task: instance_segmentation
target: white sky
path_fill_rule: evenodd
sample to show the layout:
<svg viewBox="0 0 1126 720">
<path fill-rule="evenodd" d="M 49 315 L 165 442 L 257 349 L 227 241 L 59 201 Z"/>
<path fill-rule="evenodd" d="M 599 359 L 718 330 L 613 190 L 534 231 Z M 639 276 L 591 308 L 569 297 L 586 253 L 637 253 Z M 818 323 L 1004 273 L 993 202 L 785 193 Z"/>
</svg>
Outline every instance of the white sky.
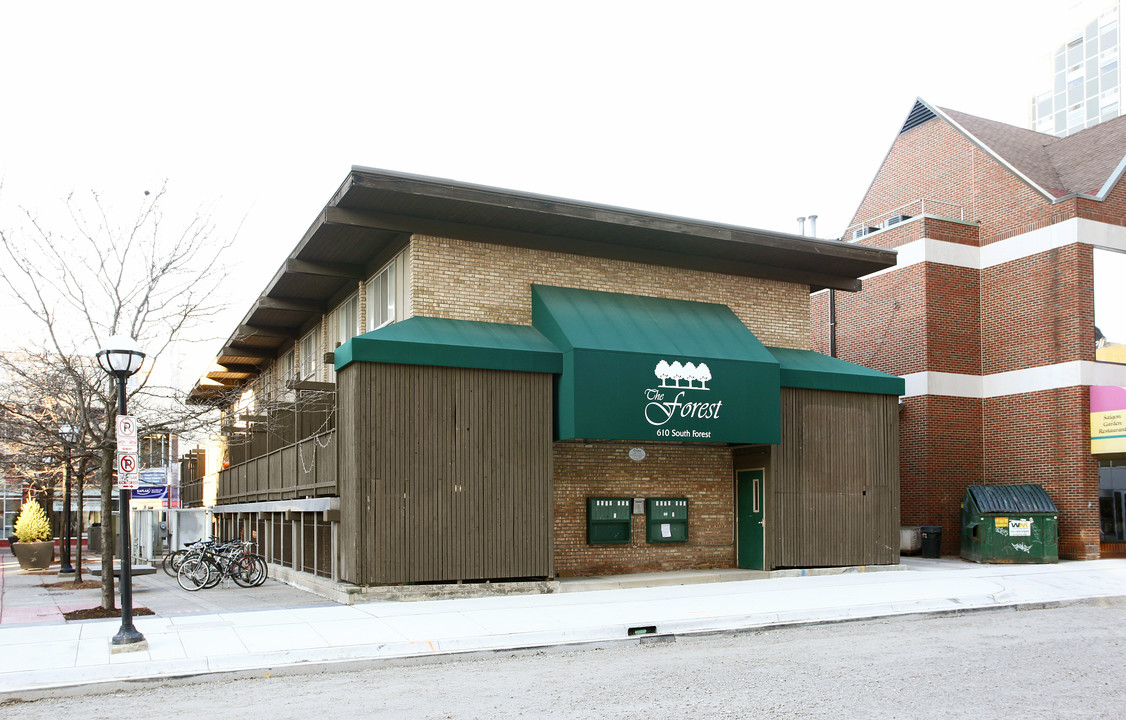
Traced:
<svg viewBox="0 0 1126 720">
<path fill-rule="evenodd" d="M 950 0 L 941 5 L 896 1 L 718 2 L 523 2 L 63 2 L 0 3 L 0 227 L 17 227 L 19 205 L 63 227 L 61 199 L 71 191 L 97 190 L 132 213 L 143 191 L 169 182 L 169 214 L 211 207 L 223 233 L 243 222 L 233 259 L 245 281 L 232 288 L 230 316 L 217 322 L 215 337 L 224 340 L 354 164 L 795 233 L 797 216 L 818 213 L 818 235 L 833 238 L 843 231 L 917 96 L 940 106 L 1026 127 L 1031 96 L 1049 83 L 1038 63 L 1072 28 L 1065 0 Z"/>
</svg>

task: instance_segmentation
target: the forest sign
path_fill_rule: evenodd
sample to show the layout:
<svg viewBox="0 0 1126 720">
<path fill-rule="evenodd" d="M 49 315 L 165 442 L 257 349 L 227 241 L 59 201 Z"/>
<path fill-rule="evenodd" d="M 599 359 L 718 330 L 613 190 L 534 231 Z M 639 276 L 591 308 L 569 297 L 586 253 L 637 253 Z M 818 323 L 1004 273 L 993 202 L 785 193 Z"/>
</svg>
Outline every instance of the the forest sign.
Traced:
<svg viewBox="0 0 1126 720">
<path fill-rule="evenodd" d="M 655 426 L 657 439 L 710 440 L 712 433 L 710 429 L 683 427 L 680 421 L 719 419 L 724 400 L 718 398 L 702 397 L 702 393 L 710 393 L 709 383 L 713 378 L 709 366 L 705 363 L 696 364 L 690 361 L 683 364 L 679 361 L 669 363 L 662 359 L 655 365 L 654 374 L 660 382 L 659 386 L 645 389 L 645 400 L 644 417 L 650 425 Z"/>
<path fill-rule="evenodd" d="M 662 356 L 640 353 L 578 350 L 565 356 L 565 372 L 558 382 L 558 435 L 560 439 L 582 438 L 615 440 L 723 443 L 776 443 L 780 439 L 780 396 L 777 364 L 714 358 Z"/>
</svg>

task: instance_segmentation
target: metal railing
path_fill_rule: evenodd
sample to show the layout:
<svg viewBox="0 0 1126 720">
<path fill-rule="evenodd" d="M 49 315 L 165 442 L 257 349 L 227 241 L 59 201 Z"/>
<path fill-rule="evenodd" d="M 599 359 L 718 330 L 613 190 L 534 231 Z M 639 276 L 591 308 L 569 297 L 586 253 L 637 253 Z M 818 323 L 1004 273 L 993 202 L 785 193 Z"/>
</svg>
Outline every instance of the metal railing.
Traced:
<svg viewBox="0 0 1126 720">
<path fill-rule="evenodd" d="M 337 456 L 334 430 L 319 434 L 220 471 L 217 498 L 218 504 L 257 502 L 337 495 Z"/>
<path fill-rule="evenodd" d="M 856 229 L 863 228 L 877 228 L 873 232 L 886 229 L 884 223 L 887 219 L 906 215 L 912 218 L 927 215 L 961 221 L 965 221 L 964 205 L 931 199 L 917 199 L 882 213 L 863 222 L 857 223 L 847 227 L 844 236 L 844 241 L 854 241 L 853 234 Z"/>
</svg>

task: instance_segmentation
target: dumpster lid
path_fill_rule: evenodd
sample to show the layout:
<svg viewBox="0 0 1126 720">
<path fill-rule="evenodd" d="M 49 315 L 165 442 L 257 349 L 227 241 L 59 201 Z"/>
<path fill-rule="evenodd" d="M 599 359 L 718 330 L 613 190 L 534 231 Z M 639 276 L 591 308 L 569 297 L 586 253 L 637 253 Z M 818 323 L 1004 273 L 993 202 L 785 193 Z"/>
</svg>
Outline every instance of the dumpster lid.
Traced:
<svg viewBox="0 0 1126 720">
<path fill-rule="evenodd" d="M 1041 485 L 1035 484 L 1017 484 L 1019 485 L 969 486 L 967 490 L 981 513 L 1058 513 L 1058 509 Z"/>
</svg>

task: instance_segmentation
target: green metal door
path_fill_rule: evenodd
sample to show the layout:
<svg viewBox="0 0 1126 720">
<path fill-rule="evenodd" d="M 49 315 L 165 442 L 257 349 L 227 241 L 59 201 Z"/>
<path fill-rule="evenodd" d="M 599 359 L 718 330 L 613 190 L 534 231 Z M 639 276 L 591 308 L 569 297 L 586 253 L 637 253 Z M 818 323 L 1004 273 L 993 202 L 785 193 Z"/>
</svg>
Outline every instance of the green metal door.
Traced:
<svg viewBox="0 0 1126 720">
<path fill-rule="evenodd" d="M 739 568 L 765 570 L 764 518 L 764 481 L 765 473 L 763 469 L 737 471 L 737 532 L 738 536 L 737 559 Z"/>
</svg>

